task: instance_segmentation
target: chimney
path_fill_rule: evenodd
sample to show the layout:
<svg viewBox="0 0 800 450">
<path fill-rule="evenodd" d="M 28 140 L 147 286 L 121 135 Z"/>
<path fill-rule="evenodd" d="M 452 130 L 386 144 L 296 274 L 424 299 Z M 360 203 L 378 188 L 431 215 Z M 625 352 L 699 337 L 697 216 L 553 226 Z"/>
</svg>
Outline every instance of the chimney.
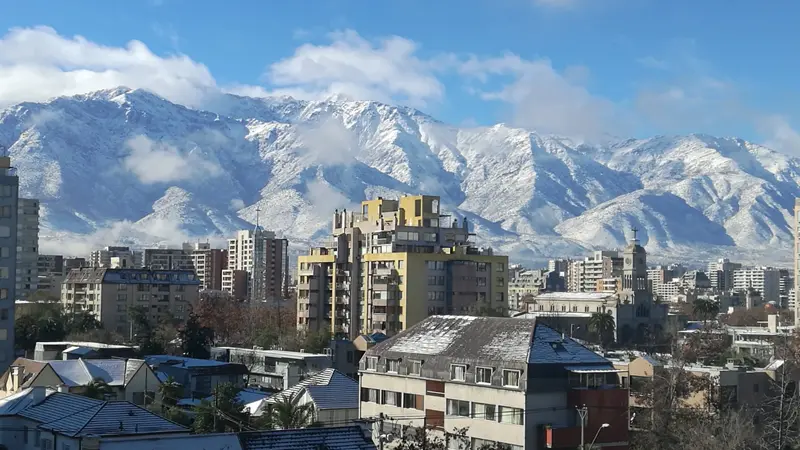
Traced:
<svg viewBox="0 0 800 450">
<path fill-rule="evenodd" d="M 69 392 L 69 388 L 68 386 L 64 384 L 61 384 L 57 386 L 57 392 L 63 393 L 67 393 Z"/>
<path fill-rule="evenodd" d="M 46 387 L 42 386 L 34 386 L 31 391 L 31 399 L 33 404 L 36 405 L 44 401 L 46 397 Z"/>
<path fill-rule="evenodd" d="M 11 371 L 12 391 L 15 392 L 19 390 L 21 382 L 22 377 L 24 373 L 24 367 L 20 366 L 12 366 Z"/>
</svg>

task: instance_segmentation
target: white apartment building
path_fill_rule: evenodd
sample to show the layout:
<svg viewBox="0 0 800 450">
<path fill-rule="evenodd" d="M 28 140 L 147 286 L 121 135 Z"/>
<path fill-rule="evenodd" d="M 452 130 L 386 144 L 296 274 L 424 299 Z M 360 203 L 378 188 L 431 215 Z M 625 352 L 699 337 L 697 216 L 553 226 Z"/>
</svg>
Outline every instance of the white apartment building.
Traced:
<svg viewBox="0 0 800 450">
<path fill-rule="evenodd" d="M 143 266 L 149 269 L 156 270 L 194 270 L 192 254 L 193 249 L 191 244 L 183 244 L 183 248 L 178 249 L 174 248 L 150 248 L 144 250 L 144 261 Z"/>
<path fill-rule="evenodd" d="M 524 309 L 524 305 L 521 300 L 527 296 L 537 296 L 545 286 L 547 271 L 542 269 L 536 269 L 534 270 L 524 270 L 516 273 L 509 282 L 508 287 L 509 311 L 520 311 Z"/>
<path fill-rule="evenodd" d="M 132 268 L 138 268 L 143 266 L 143 254 L 139 251 L 134 251 L 126 246 L 109 246 L 102 249 L 91 252 L 89 262 L 89 267 L 98 268 L 112 268 L 112 258 L 115 257 L 121 258 L 120 261 L 129 261 L 133 264 Z"/>
<path fill-rule="evenodd" d="M 763 267 L 759 268 L 738 269 L 733 272 L 733 290 L 746 291 L 751 288 L 760 293 L 764 303 L 773 302 L 780 302 L 780 274 L 778 269 Z"/>
<path fill-rule="evenodd" d="M 18 204 L 17 227 L 17 252 L 16 291 L 17 299 L 24 299 L 38 289 L 38 266 L 39 214 L 39 200 L 20 198 Z"/>
<path fill-rule="evenodd" d="M 623 259 L 618 251 L 595 251 L 592 255 L 587 257 L 583 260 L 576 260 L 569 263 L 567 271 L 567 290 L 573 292 L 594 292 L 598 290 L 598 282 L 607 278 L 619 277 L 622 273 Z"/>
<path fill-rule="evenodd" d="M 222 290 L 222 274 L 228 263 L 227 250 L 214 249 L 207 243 L 194 243 L 191 249 L 191 257 L 193 266 L 199 282 L 201 290 Z"/>
<path fill-rule="evenodd" d="M 276 238 L 275 233 L 257 227 L 253 230 L 241 230 L 237 232 L 235 238 L 229 239 L 227 268 L 222 271 L 222 290 L 238 296 L 242 296 L 237 291 L 236 272 L 247 272 L 246 297 L 255 301 L 279 301 L 288 297 L 288 240 Z"/>
<path fill-rule="evenodd" d="M 231 347 L 212 347 L 210 351 L 212 360 L 242 364 L 248 368 L 248 386 L 256 386 L 272 390 L 285 390 L 299 383 L 312 374 L 332 367 L 332 359 L 330 355 L 291 351 L 255 349 Z"/>
<path fill-rule="evenodd" d="M 733 274 L 735 270 L 742 269 L 742 264 L 732 262 L 727 259 L 718 259 L 717 261 L 713 261 L 708 264 L 707 271 L 708 277 L 712 288 L 717 290 L 724 291 L 733 289 Z"/>
</svg>

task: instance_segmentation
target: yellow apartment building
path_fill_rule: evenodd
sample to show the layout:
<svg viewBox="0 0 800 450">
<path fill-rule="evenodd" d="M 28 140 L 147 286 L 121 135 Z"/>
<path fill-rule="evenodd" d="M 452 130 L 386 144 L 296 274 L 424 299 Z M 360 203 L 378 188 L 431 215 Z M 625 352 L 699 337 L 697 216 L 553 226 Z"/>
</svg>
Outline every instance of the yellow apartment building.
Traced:
<svg viewBox="0 0 800 450">
<path fill-rule="evenodd" d="M 402 196 L 398 201 L 380 198 L 362 202 L 360 212 L 335 211 L 332 223 L 333 240 L 325 246 L 311 249 L 308 255 L 300 256 L 298 262 L 298 328 L 315 330 L 325 330 L 354 337 L 363 332 L 382 331 L 391 335 L 417 323 L 431 315 L 476 313 L 482 310 L 503 310 L 507 307 L 508 285 L 508 257 L 493 254 L 492 250 L 477 248 L 470 241 L 469 225 L 466 221 L 450 220 L 439 212 L 439 196 Z"/>
</svg>

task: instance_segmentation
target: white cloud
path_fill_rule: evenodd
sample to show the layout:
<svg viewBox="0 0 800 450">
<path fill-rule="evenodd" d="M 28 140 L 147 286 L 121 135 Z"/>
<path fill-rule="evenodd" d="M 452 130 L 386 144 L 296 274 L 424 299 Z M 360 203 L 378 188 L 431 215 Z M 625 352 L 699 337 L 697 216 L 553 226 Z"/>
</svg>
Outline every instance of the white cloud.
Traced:
<svg viewBox="0 0 800 450">
<path fill-rule="evenodd" d="M 443 85 L 433 73 L 430 64 L 416 55 L 418 48 L 416 42 L 397 36 L 392 36 L 373 43 L 363 38 L 352 29 L 330 34 L 330 44 L 324 45 L 305 44 L 299 47 L 292 56 L 272 64 L 264 77 L 274 87 L 277 94 L 286 94 L 302 98 L 322 98 L 339 93 L 353 98 L 405 103 L 420 106 L 442 98 L 444 91 Z"/>
<path fill-rule="evenodd" d="M 526 60 L 514 54 L 508 54 L 498 58 L 486 58 L 470 57 L 458 67 L 461 73 L 484 83 L 498 77 L 512 77 L 513 81 L 507 84 L 499 90 L 491 91 L 479 91 L 479 95 L 486 100 L 499 100 L 507 103 L 513 107 L 513 125 L 531 129 L 541 132 L 583 138 L 599 138 L 610 132 L 625 131 L 619 129 L 621 121 L 616 106 L 610 101 L 592 94 L 580 83 L 589 77 L 586 68 L 571 67 L 564 75 L 555 70 L 549 60 Z"/>
<path fill-rule="evenodd" d="M 764 143 L 765 146 L 795 157 L 800 157 L 800 133 L 794 129 L 785 117 L 778 115 L 772 115 L 759 119 L 757 122 L 760 132 L 768 138 Z"/>
<path fill-rule="evenodd" d="M 243 200 L 238 198 L 235 198 L 230 201 L 230 206 L 232 210 L 237 211 L 241 210 L 241 209 L 245 208 L 246 204 Z"/>
<path fill-rule="evenodd" d="M 63 117 L 63 113 L 58 110 L 44 109 L 33 113 L 26 119 L 25 123 L 25 127 L 42 127 L 48 123 L 54 121 L 58 121 Z"/>
<path fill-rule="evenodd" d="M 334 118 L 327 118 L 317 123 L 297 125 L 297 130 L 303 152 L 317 163 L 325 165 L 348 164 L 354 161 L 359 148 L 358 141 L 353 133 Z"/>
<path fill-rule="evenodd" d="M 144 88 L 175 102 L 192 106 L 200 105 L 207 92 L 217 90 L 216 82 L 206 67 L 183 55 L 159 56 L 151 52 L 141 41 L 131 41 L 124 47 L 110 47 L 97 44 L 77 35 L 71 38 L 62 36 L 50 27 L 12 29 L 0 39 L 0 107 L 24 101 L 44 101 L 55 96 L 80 94 L 96 90 L 125 86 L 133 88 Z"/>
<path fill-rule="evenodd" d="M 306 197 L 311 203 L 315 212 L 319 212 L 320 217 L 328 217 L 334 209 L 355 209 L 355 204 L 350 201 L 346 195 L 339 191 L 323 180 L 313 180 L 307 184 L 307 193 Z"/>
<path fill-rule="evenodd" d="M 143 183 L 148 184 L 172 182 L 218 175 L 221 171 L 217 165 L 194 153 L 184 154 L 173 146 L 162 142 L 155 142 L 144 136 L 136 136 L 127 141 L 126 145 L 130 152 L 124 159 L 122 163 L 123 167 L 134 174 Z"/>
</svg>

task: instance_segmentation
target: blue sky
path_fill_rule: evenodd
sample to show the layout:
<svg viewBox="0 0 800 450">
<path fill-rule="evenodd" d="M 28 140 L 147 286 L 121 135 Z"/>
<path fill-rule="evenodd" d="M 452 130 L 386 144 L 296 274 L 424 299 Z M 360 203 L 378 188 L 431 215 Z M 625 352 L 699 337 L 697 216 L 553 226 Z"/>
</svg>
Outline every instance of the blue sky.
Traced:
<svg viewBox="0 0 800 450">
<path fill-rule="evenodd" d="M 506 122 L 546 132 L 591 136 L 604 132 L 627 136 L 697 132 L 745 137 L 796 153 L 800 138 L 791 125 L 800 125 L 800 57 L 800 30 L 794 25 L 800 14 L 800 2 L 778 0 L 758 4 L 741 0 L 505 0 L 375 1 L 359 0 L 235 1 L 145 0 L 127 3 L 103 1 L 62 2 L 2 0 L 0 22 L 0 86 L 0 104 L 98 87 L 121 80 L 151 89 L 175 101 L 202 107 L 194 88 L 262 95 L 286 93 L 311 99 L 341 91 L 348 96 L 409 104 L 452 124 L 488 124 Z M 36 90 L 30 81 L 40 68 L 53 75 L 41 76 Z M 141 41 L 147 49 L 130 51 L 131 40 Z M 47 33 L 32 27 L 52 27 Z"/>
</svg>

